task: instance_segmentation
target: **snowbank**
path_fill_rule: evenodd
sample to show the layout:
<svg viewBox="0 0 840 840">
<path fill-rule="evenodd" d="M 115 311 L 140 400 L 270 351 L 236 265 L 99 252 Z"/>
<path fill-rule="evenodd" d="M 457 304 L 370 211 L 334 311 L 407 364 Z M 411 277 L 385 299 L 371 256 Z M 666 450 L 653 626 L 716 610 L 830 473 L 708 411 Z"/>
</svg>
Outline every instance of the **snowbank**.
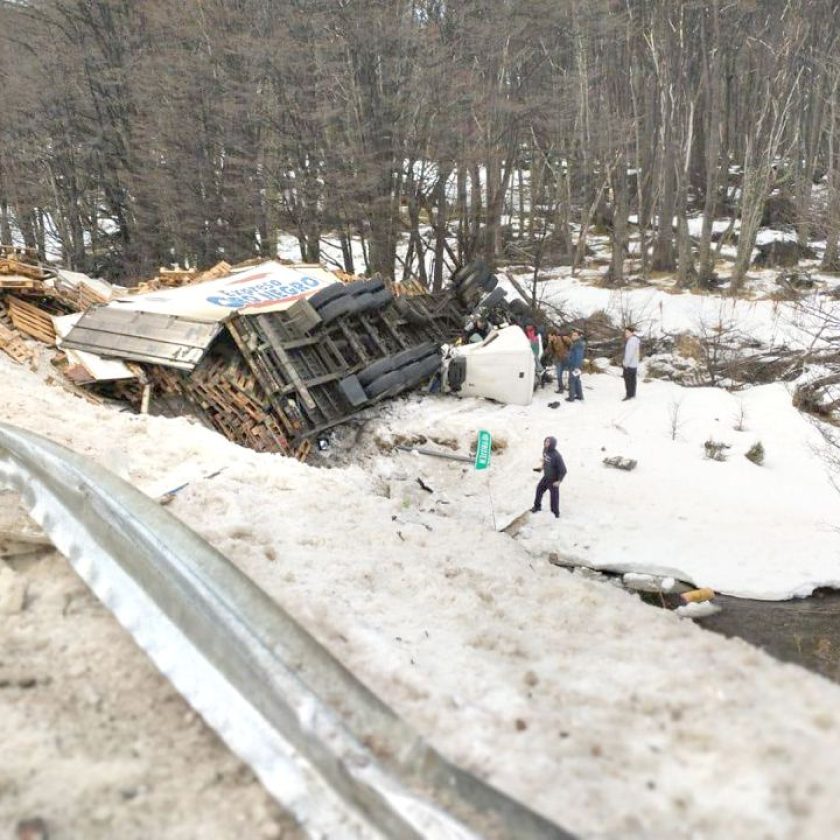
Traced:
<svg viewBox="0 0 840 840">
<path fill-rule="evenodd" d="M 368 455 L 362 465 L 321 471 L 282 457 L 252 453 L 186 421 L 132 416 L 77 400 L 0 358 L 0 417 L 58 440 L 140 483 L 152 483 L 189 460 L 197 476 L 226 468 L 183 489 L 170 507 L 256 580 L 447 754 L 581 835 L 831 836 L 840 830 L 834 769 L 840 733 L 840 688 L 793 666 L 781 665 L 746 644 L 706 633 L 690 622 L 643 605 L 635 596 L 555 567 L 543 560 L 544 551 L 575 548 L 597 557 L 608 545 L 624 546 L 621 557 L 643 560 L 663 546 L 690 549 L 696 534 L 711 551 L 722 545 L 730 524 L 708 527 L 734 494 L 727 484 L 761 493 L 774 474 L 784 483 L 817 476 L 816 462 L 783 445 L 801 431 L 782 410 L 779 390 L 757 391 L 756 413 L 769 411 L 781 426 L 776 439 L 768 422 L 742 436 L 750 443 L 759 430 L 767 451 L 767 467 L 758 468 L 734 454 L 728 463 L 706 463 L 697 447 L 712 422 L 729 429 L 731 397 L 700 391 L 683 441 L 669 441 L 664 407 L 673 392 L 671 385 L 641 385 L 639 401 L 629 406 L 619 403 L 620 379 L 588 378 L 587 402 L 552 410 L 542 400 L 530 410 L 442 398 L 407 400 L 360 433 L 357 448 Z M 505 449 L 495 453 L 489 480 L 497 525 L 529 506 L 539 441 L 548 431 L 558 431 L 571 471 L 562 494 L 564 519 L 527 522 L 516 541 L 492 528 L 488 480 L 461 464 L 380 452 L 389 439 L 417 428 L 464 447 L 478 424 L 491 430 Z M 663 515 L 645 495 L 660 480 L 671 488 L 692 488 L 695 474 L 714 504 L 693 509 L 659 489 L 655 500 L 673 506 Z M 750 506 L 741 509 L 754 546 L 768 549 L 783 529 L 760 533 L 781 510 L 755 523 Z M 635 473 L 615 473 L 600 466 L 601 448 L 640 459 Z M 688 517 L 689 526 L 669 520 L 672 511 Z M 665 525 L 686 529 L 667 539 Z M 804 490 L 785 490 L 791 503 Z M 827 502 L 814 517 L 828 516 Z"/>
</svg>

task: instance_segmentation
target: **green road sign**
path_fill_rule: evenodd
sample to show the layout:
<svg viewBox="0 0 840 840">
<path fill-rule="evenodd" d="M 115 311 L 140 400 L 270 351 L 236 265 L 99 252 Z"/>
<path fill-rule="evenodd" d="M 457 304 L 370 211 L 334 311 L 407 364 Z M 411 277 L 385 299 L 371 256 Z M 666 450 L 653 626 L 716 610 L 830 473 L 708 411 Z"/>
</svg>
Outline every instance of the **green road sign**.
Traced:
<svg viewBox="0 0 840 840">
<path fill-rule="evenodd" d="M 485 430 L 480 430 L 478 434 L 476 449 L 475 466 L 475 470 L 483 470 L 489 468 L 491 457 L 491 449 L 492 441 L 491 434 Z"/>
</svg>

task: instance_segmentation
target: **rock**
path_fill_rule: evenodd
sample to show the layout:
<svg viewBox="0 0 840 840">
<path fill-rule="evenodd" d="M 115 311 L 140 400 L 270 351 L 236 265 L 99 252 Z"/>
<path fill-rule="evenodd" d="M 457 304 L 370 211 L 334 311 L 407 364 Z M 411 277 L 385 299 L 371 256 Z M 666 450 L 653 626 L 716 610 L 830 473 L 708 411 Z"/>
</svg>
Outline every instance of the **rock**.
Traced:
<svg viewBox="0 0 840 840">
<path fill-rule="evenodd" d="M 781 225 L 790 225 L 796 222 L 797 215 L 795 201 L 788 195 L 780 191 L 772 194 L 767 198 L 765 205 L 761 222 L 761 226 L 765 226 L 775 227 Z"/>
<path fill-rule="evenodd" d="M 816 259 L 816 253 L 811 249 L 793 240 L 776 240 L 757 246 L 758 253 L 753 262 L 754 267 L 795 267 L 801 259 Z"/>
<path fill-rule="evenodd" d="M 15 615 L 24 611 L 26 605 L 27 583 L 26 578 L 13 570 L 0 561 L 0 615 Z"/>
<path fill-rule="evenodd" d="M 802 271 L 789 271 L 787 272 L 781 272 L 776 278 L 775 283 L 785 288 L 800 291 L 812 290 L 816 285 L 816 281 L 808 272 Z"/>
<path fill-rule="evenodd" d="M 688 618 L 697 619 L 709 616 L 719 612 L 721 608 L 709 601 L 705 601 L 698 603 L 691 603 L 681 606 L 674 610 L 675 614 L 682 618 Z"/>
<path fill-rule="evenodd" d="M 603 459 L 604 465 L 610 467 L 626 471 L 631 471 L 636 468 L 638 462 L 634 459 L 627 458 L 620 456 L 612 456 Z"/>
<path fill-rule="evenodd" d="M 17 825 L 15 831 L 15 836 L 16 840 L 48 840 L 49 833 L 46 821 L 39 817 L 21 820 Z"/>
<path fill-rule="evenodd" d="M 622 580 L 626 588 L 636 591 L 650 593 L 659 593 L 664 591 L 659 579 L 652 575 L 640 573 L 627 573 L 623 575 Z"/>
</svg>

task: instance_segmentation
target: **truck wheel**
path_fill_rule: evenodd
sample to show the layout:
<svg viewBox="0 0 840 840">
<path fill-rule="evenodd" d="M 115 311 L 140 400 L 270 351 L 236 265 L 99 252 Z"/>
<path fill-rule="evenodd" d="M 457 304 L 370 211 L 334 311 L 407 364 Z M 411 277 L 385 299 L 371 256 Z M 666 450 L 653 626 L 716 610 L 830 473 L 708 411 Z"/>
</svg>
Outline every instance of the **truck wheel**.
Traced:
<svg viewBox="0 0 840 840">
<path fill-rule="evenodd" d="M 394 369 L 394 357 L 387 357 L 374 362 L 364 369 L 357 375 L 360 382 L 365 388 L 380 377 L 390 372 Z"/>
<path fill-rule="evenodd" d="M 477 287 L 480 288 L 488 279 L 491 275 L 487 266 L 481 261 L 477 261 L 471 265 L 469 270 L 458 285 L 456 290 L 460 298 L 466 295 L 473 289 Z"/>
<path fill-rule="evenodd" d="M 353 310 L 355 299 L 348 295 L 345 295 L 326 304 L 317 310 L 325 326 L 336 319 L 349 313 Z"/>
<path fill-rule="evenodd" d="M 339 282 L 316 292 L 307 299 L 310 305 L 317 310 L 318 308 L 327 304 L 347 294 L 347 286 Z"/>
<path fill-rule="evenodd" d="M 380 278 L 370 278 L 372 279 L 356 281 L 347 285 L 346 287 L 349 293 L 355 296 L 356 295 L 367 293 L 374 294 L 385 288 L 385 282 Z"/>
<path fill-rule="evenodd" d="M 399 391 L 406 387 L 403 377 L 399 371 L 392 371 L 379 377 L 366 387 L 365 391 L 369 399 L 373 400 Z"/>
<path fill-rule="evenodd" d="M 417 362 L 437 352 L 437 344 L 433 342 L 428 342 L 417 347 L 407 349 L 398 353 L 392 357 L 394 364 L 394 370 Z"/>
</svg>

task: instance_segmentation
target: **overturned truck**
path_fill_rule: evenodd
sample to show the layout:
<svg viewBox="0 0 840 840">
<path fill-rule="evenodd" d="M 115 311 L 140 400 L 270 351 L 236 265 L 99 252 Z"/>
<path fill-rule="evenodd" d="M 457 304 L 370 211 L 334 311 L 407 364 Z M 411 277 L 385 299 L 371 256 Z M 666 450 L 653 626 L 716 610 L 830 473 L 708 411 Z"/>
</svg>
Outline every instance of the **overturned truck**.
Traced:
<svg viewBox="0 0 840 840">
<path fill-rule="evenodd" d="M 84 312 L 61 341 L 63 348 L 130 363 L 138 378 L 139 398 L 154 412 L 171 415 L 193 413 L 233 441 L 253 449 L 305 457 L 318 434 L 342 422 L 362 408 L 421 384 L 439 372 L 441 365 L 440 347 L 462 333 L 464 319 L 496 281 L 485 269 L 464 271 L 445 293 L 398 294 L 403 289 L 378 278 L 345 283 L 318 265 L 289 266 L 269 261 L 205 283 L 119 298 Z"/>
</svg>

